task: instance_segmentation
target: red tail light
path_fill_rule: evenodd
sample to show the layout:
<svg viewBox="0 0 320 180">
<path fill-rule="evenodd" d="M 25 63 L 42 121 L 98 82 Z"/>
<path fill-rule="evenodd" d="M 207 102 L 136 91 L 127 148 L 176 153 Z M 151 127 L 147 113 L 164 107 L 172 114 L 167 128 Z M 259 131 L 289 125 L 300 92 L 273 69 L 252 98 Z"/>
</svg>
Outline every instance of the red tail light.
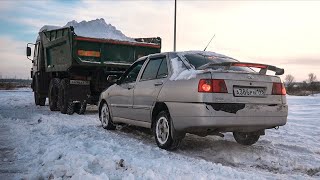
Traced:
<svg viewBox="0 0 320 180">
<path fill-rule="evenodd" d="M 272 94 L 273 95 L 286 95 L 286 90 L 283 84 L 284 83 L 273 83 Z"/>
<path fill-rule="evenodd" d="M 216 93 L 227 93 L 227 88 L 224 80 L 218 79 L 214 79 L 212 80 L 213 88 L 213 92 Z"/>
<path fill-rule="evenodd" d="M 212 79 L 202 79 L 199 81 L 198 88 L 198 92 L 213 93 L 227 93 L 227 88 L 224 80 L 216 79 L 210 80 Z"/>
<path fill-rule="evenodd" d="M 208 93 L 212 92 L 212 83 L 211 79 L 202 79 L 199 81 L 198 88 L 198 92 L 203 92 Z"/>
</svg>

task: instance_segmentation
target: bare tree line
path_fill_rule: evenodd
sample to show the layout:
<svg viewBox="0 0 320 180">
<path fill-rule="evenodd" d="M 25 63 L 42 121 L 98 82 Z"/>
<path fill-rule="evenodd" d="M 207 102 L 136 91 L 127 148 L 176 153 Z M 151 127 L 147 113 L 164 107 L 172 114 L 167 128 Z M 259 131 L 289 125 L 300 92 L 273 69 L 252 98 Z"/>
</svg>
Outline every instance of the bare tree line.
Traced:
<svg viewBox="0 0 320 180">
<path fill-rule="evenodd" d="M 314 73 L 310 73 L 309 72 L 308 77 L 305 81 L 301 82 L 296 82 L 294 76 L 290 74 L 286 75 L 285 78 L 285 84 L 288 94 L 297 95 L 308 95 L 318 93 L 320 93 L 320 82 L 317 81 L 317 77 Z"/>
</svg>

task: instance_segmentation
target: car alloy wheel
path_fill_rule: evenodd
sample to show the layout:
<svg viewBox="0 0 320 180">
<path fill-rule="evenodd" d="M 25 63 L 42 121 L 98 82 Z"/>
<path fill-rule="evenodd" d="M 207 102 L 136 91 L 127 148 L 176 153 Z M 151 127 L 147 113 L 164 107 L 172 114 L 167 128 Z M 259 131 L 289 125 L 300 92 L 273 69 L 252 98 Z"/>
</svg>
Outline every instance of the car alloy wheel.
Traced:
<svg viewBox="0 0 320 180">
<path fill-rule="evenodd" d="M 109 109 L 107 104 L 105 103 L 104 103 L 101 109 L 100 114 L 100 120 L 103 128 L 109 130 L 114 130 L 116 127 L 112 122 Z"/>
<path fill-rule="evenodd" d="M 157 121 L 156 128 L 156 134 L 157 140 L 158 140 L 161 145 L 162 143 L 162 145 L 166 143 L 169 137 L 170 132 L 169 123 L 167 119 L 165 118 L 167 117 L 162 117 Z"/>
</svg>

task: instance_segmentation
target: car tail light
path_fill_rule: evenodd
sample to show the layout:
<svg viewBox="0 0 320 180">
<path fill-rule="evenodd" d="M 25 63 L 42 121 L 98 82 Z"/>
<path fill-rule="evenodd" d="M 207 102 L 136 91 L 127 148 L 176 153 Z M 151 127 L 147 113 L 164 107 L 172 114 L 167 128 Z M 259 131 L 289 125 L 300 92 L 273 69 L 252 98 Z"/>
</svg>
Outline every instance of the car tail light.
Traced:
<svg viewBox="0 0 320 180">
<path fill-rule="evenodd" d="M 284 83 L 273 83 L 272 94 L 273 95 L 286 95 L 286 90 L 283 84 Z"/>
<path fill-rule="evenodd" d="M 198 88 L 198 92 L 203 92 L 208 93 L 212 92 L 212 80 L 210 79 L 202 79 L 199 81 Z"/>
<path fill-rule="evenodd" d="M 198 92 L 213 93 L 227 93 L 227 88 L 224 80 L 218 79 L 202 79 L 199 81 L 198 88 Z"/>
<path fill-rule="evenodd" d="M 224 80 L 218 79 L 213 79 L 212 82 L 213 90 L 211 90 L 215 93 L 227 93 L 227 88 Z"/>
</svg>

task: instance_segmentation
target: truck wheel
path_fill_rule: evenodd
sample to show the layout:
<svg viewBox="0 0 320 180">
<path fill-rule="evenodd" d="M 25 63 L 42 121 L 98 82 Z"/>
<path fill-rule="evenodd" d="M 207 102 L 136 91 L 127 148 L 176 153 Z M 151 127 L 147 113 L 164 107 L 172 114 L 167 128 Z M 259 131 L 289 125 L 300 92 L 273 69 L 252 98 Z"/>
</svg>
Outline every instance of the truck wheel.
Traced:
<svg viewBox="0 0 320 180">
<path fill-rule="evenodd" d="M 36 105 L 40 105 L 41 102 L 39 101 L 41 101 L 40 96 L 38 92 L 34 91 L 34 100 Z"/>
<path fill-rule="evenodd" d="M 103 104 L 100 110 L 99 111 L 99 117 L 103 128 L 109 130 L 115 130 L 116 128 L 116 127 L 113 123 L 110 115 L 110 111 L 108 107 L 107 103 L 103 103 Z"/>
<path fill-rule="evenodd" d="M 45 106 L 46 97 L 41 97 L 40 93 L 39 92 L 39 87 L 38 82 L 36 77 L 35 82 L 34 97 L 35 103 L 36 105 Z"/>
<path fill-rule="evenodd" d="M 168 111 L 161 111 L 156 118 L 156 119 L 153 125 L 153 131 L 155 138 L 155 140 L 158 146 L 159 147 L 163 149 L 170 150 L 174 150 L 178 148 L 182 140 L 182 138 L 175 138 L 175 140 L 172 136 L 171 125 L 171 119 Z"/>
<path fill-rule="evenodd" d="M 60 79 L 56 78 L 54 78 L 50 81 L 49 88 L 48 98 L 49 100 L 49 106 L 51 111 L 59 111 L 58 102 L 58 95 L 59 89 Z"/>
<path fill-rule="evenodd" d="M 73 102 L 69 102 L 67 107 L 67 111 L 66 114 L 71 115 L 75 112 L 74 110 L 75 104 Z"/>
<path fill-rule="evenodd" d="M 74 113 L 74 103 L 71 102 L 69 96 L 69 79 L 65 78 L 66 79 L 62 79 L 60 83 L 59 90 L 58 99 L 60 107 L 60 112 L 63 114 L 68 114 L 70 115 Z"/>
<path fill-rule="evenodd" d="M 87 102 L 85 101 L 80 102 L 82 103 L 76 103 L 74 107 L 74 111 L 79 114 L 84 114 L 86 110 L 87 104 Z"/>
<path fill-rule="evenodd" d="M 255 143 L 259 140 L 260 135 L 252 133 L 246 132 L 233 132 L 234 140 L 235 138 L 236 142 L 242 145 L 246 145 L 247 146 L 251 145 Z"/>
</svg>

